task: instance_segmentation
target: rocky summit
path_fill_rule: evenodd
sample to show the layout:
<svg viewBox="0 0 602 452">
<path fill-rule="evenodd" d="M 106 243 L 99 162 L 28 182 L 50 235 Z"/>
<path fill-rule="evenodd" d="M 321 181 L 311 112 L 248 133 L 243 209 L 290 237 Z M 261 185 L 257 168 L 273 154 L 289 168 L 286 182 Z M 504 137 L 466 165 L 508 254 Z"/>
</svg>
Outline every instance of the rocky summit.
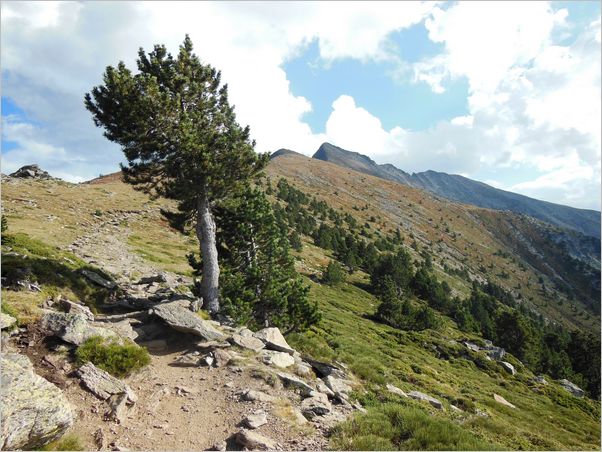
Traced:
<svg viewBox="0 0 602 452">
<path fill-rule="evenodd" d="M 9 177 L 28 179 L 49 180 L 53 178 L 49 173 L 43 170 L 36 164 L 32 164 L 30 165 L 26 165 L 20 168 L 16 171 L 10 174 Z"/>
</svg>

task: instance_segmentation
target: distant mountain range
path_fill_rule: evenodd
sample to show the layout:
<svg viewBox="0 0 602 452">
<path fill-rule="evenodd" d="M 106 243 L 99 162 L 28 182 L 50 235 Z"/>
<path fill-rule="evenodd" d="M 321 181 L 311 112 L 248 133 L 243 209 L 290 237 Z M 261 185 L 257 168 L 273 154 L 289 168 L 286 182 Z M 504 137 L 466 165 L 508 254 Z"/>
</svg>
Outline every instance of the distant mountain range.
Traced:
<svg viewBox="0 0 602 452">
<path fill-rule="evenodd" d="M 599 239 L 601 234 L 600 212 L 594 210 L 580 209 L 539 200 L 492 187 L 484 183 L 469 179 L 462 176 L 433 171 L 428 171 L 410 174 L 390 164 L 379 165 L 367 156 L 346 150 L 328 143 L 323 143 L 312 158 L 328 162 L 360 172 L 428 191 L 438 196 L 454 201 L 497 210 L 505 210 L 529 215 L 533 217 L 564 228 L 568 228 Z M 295 152 L 286 149 L 282 149 L 272 154 L 272 158 Z"/>
</svg>

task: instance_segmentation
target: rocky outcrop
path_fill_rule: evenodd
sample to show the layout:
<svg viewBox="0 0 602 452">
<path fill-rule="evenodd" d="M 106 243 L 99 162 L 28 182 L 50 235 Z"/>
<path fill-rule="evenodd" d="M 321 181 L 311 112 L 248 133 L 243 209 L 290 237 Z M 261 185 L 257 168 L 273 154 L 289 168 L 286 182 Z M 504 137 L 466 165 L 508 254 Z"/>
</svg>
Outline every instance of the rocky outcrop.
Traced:
<svg viewBox="0 0 602 452">
<path fill-rule="evenodd" d="M 83 275 L 91 281 L 98 285 L 107 289 L 113 289 L 116 287 L 116 283 L 108 280 L 102 277 L 96 273 L 92 271 L 85 269 L 80 270 Z"/>
<path fill-rule="evenodd" d="M 516 371 L 513 365 L 505 361 L 501 361 L 500 364 L 509 374 L 514 375 L 516 374 Z"/>
<path fill-rule="evenodd" d="M 293 355 L 295 351 L 286 341 L 284 337 L 278 328 L 272 327 L 270 328 L 265 328 L 255 333 L 254 332 L 254 337 L 262 341 L 268 349 L 288 353 L 291 355 Z"/>
<path fill-rule="evenodd" d="M 227 337 L 219 331 L 208 321 L 202 319 L 189 310 L 176 302 L 171 302 L 156 306 L 152 312 L 159 317 L 175 330 L 196 335 L 208 340 L 223 340 Z"/>
<path fill-rule="evenodd" d="M 397 387 L 393 385 L 387 383 L 386 385 L 386 389 L 390 392 L 396 395 L 403 397 L 408 397 L 408 396 L 404 391 Z"/>
<path fill-rule="evenodd" d="M 246 415 L 242 422 L 247 428 L 252 429 L 256 429 L 264 425 L 268 422 L 266 413 L 262 410 L 259 410 L 251 414 Z"/>
<path fill-rule="evenodd" d="M 236 441 L 240 446 L 245 448 L 249 450 L 274 450 L 278 448 L 276 442 L 258 433 L 245 429 L 241 429 L 236 435 Z"/>
<path fill-rule="evenodd" d="M 51 311 L 45 311 L 40 321 L 41 328 L 48 334 L 57 336 L 66 342 L 76 345 L 80 345 L 88 339 L 94 336 L 99 336 L 105 338 L 112 338 L 117 339 L 119 336 L 114 332 L 108 329 L 96 326 L 90 325 L 83 314 L 74 314 Z"/>
<path fill-rule="evenodd" d="M 562 387 L 576 397 L 581 398 L 585 396 L 585 392 L 575 384 L 566 379 L 562 379 L 557 382 L 562 386 Z"/>
<path fill-rule="evenodd" d="M 32 164 L 23 166 L 16 171 L 10 174 L 9 177 L 22 178 L 27 179 L 31 179 L 48 180 L 53 179 L 48 172 L 43 170 L 36 164 Z"/>
<path fill-rule="evenodd" d="M 82 366 L 77 370 L 77 374 L 86 388 L 99 398 L 105 400 L 109 399 L 112 395 L 126 394 L 128 401 L 133 403 L 137 401 L 137 396 L 129 386 L 102 370 L 98 368 L 89 362 Z"/>
<path fill-rule="evenodd" d="M 418 391 L 412 391 L 408 393 L 408 396 L 412 398 L 417 400 L 426 401 L 432 405 L 434 407 L 441 410 L 444 409 L 443 404 L 437 399 L 433 397 Z"/>
<path fill-rule="evenodd" d="M 294 358 L 289 354 L 284 352 L 280 352 L 269 350 L 263 350 L 261 353 L 263 363 L 267 365 L 272 365 L 281 368 L 287 368 L 295 364 Z"/>
<path fill-rule="evenodd" d="M 2 424 L 0 435 L 0 449 L 5 450 L 28 449 L 37 449 L 49 442 L 60 437 L 73 423 L 73 414 L 72 409 L 67 400 L 56 386 L 34 373 L 32 364 L 26 356 L 6 353 L 0 357 L 1 368 L 0 409 Z"/>
<path fill-rule="evenodd" d="M 265 344 L 261 340 L 256 338 L 252 336 L 244 336 L 240 334 L 233 334 L 231 338 L 229 339 L 232 344 L 242 348 L 248 349 L 257 352 L 264 348 Z"/>
<path fill-rule="evenodd" d="M 4 313 L 0 313 L 0 330 L 8 330 L 10 329 L 16 324 L 17 320 L 13 317 L 9 315 Z"/>
<path fill-rule="evenodd" d="M 493 394 L 494 400 L 499 403 L 505 406 L 512 408 L 516 408 L 516 406 L 509 402 L 503 397 L 497 394 Z"/>
<path fill-rule="evenodd" d="M 306 397 L 310 395 L 315 390 L 311 386 L 301 379 L 293 375 L 283 372 L 276 373 L 285 386 L 293 388 L 299 390 L 302 396 Z"/>
<path fill-rule="evenodd" d="M 318 392 L 314 392 L 312 396 L 304 399 L 301 403 L 301 410 L 304 416 L 310 420 L 317 416 L 322 416 L 327 414 L 331 412 L 332 406 L 328 399 L 327 395 Z"/>
</svg>

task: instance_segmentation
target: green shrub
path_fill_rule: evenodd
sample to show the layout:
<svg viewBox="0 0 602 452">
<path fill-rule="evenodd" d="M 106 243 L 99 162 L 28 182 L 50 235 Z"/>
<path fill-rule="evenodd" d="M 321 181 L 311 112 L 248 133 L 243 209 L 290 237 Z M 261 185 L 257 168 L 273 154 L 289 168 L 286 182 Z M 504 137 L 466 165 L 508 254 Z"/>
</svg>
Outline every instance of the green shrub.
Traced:
<svg viewBox="0 0 602 452">
<path fill-rule="evenodd" d="M 346 278 L 346 273 L 342 267 L 338 262 L 334 261 L 330 261 L 323 273 L 323 282 L 329 285 L 334 286 L 345 282 Z"/>
<path fill-rule="evenodd" d="M 497 446 L 486 442 L 448 420 L 430 416 L 420 409 L 391 403 L 387 403 L 368 410 L 368 413 L 358 415 L 335 428 L 333 436 L 334 449 L 353 450 L 495 450 Z"/>
<path fill-rule="evenodd" d="M 80 365 L 89 362 L 117 377 L 124 377 L 150 363 L 150 357 L 147 350 L 133 343 L 127 343 L 122 345 L 115 341 L 110 341 L 98 336 L 94 336 L 85 341 L 76 351 L 77 360 Z"/>
<path fill-rule="evenodd" d="M 81 442 L 80 438 L 74 434 L 69 434 L 47 444 L 40 449 L 43 451 L 78 451 L 85 450 L 85 448 Z"/>
</svg>

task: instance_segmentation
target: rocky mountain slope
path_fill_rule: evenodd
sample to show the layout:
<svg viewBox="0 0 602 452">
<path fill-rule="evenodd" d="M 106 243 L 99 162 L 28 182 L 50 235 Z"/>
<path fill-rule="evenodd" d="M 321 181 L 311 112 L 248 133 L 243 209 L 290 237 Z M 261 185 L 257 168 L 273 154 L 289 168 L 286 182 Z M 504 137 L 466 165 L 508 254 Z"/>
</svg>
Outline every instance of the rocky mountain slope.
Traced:
<svg viewBox="0 0 602 452">
<path fill-rule="evenodd" d="M 534 374 L 516 358 L 476 335 L 463 333 L 449 320 L 439 330 L 403 331 L 372 320 L 379 301 L 367 291 L 368 275 L 357 270 L 342 285 L 330 286 L 321 282 L 322 271 L 334 255 L 303 236 L 296 264 L 324 316 L 320 325 L 304 333 L 287 335 L 284 344 L 264 333 L 212 322 L 193 312 L 195 300 L 190 293 L 191 273 L 185 255 L 196 248 L 195 239 L 170 229 L 159 211 L 170 203 L 149 198 L 121 182 L 118 174 L 77 186 L 57 180 L 11 178 L 2 180 L 2 214 L 9 221 L 2 248 L 2 309 L 3 351 L 29 359 L 28 371 L 61 390 L 64 400 L 57 398 L 56 408 L 69 413 L 60 424 L 44 423 L 43 409 L 21 438 L 35 431 L 51 432 L 35 448 L 52 436 L 77 437 L 80 448 L 101 450 L 302 449 L 539 449 L 600 449 L 600 405 L 566 382 Z M 430 252 L 437 277 L 449 283 L 455 294 L 465 296 L 470 292 L 470 278 L 481 281 L 491 278 L 553 321 L 584 330 L 599 327 L 599 318 L 580 297 L 571 299 L 556 286 L 559 276 L 577 290 L 585 290 L 560 261 L 562 242 L 546 225 L 521 216 L 444 202 L 420 190 L 365 175 L 325 162 L 289 153 L 273 160 L 266 171 L 273 184 L 280 178 L 342 212 L 348 213 L 375 238 L 400 230 L 409 253 L 419 262 L 426 251 Z M 100 329 L 110 336 L 128 336 L 150 353 L 150 365 L 117 381 L 77 362 L 75 342 Z M 5 402 L 12 393 L 2 381 L 2 408 L 18 405 Z M 581 254 L 599 265 L 599 256 L 591 255 L 584 243 Z M 2 430 L 4 449 L 9 434 Z"/>
<path fill-rule="evenodd" d="M 390 164 L 378 165 L 367 156 L 354 152 L 348 151 L 325 142 L 312 157 L 367 174 L 426 190 L 438 196 L 454 201 L 491 209 L 504 210 L 525 214 L 563 228 L 568 228 L 600 239 L 600 212 L 592 210 L 578 209 L 535 199 L 522 195 L 495 188 L 483 183 L 466 178 L 462 176 L 433 171 L 428 171 L 410 174 L 401 170 Z"/>
</svg>

